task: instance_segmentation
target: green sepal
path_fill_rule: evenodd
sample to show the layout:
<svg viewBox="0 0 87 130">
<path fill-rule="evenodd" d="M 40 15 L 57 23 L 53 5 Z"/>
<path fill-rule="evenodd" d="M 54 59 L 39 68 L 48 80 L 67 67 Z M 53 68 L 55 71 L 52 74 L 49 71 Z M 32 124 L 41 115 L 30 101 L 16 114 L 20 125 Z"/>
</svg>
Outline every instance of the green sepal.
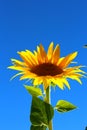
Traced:
<svg viewBox="0 0 87 130">
<path fill-rule="evenodd" d="M 55 85 L 52 81 L 50 85 L 51 86 L 55 88 L 56 87 L 56 83 Z"/>
<path fill-rule="evenodd" d="M 66 112 L 76 109 L 77 107 L 71 103 L 65 100 L 59 100 L 56 105 L 55 109 L 59 112 L 63 113 Z"/>
<path fill-rule="evenodd" d="M 33 125 L 46 126 L 47 127 L 49 123 L 49 121 L 53 118 L 54 112 L 54 111 L 53 107 L 49 104 L 40 99 L 36 97 L 32 97 L 32 99 L 31 111 L 30 118 L 31 122 Z"/>
<path fill-rule="evenodd" d="M 45 126 L 37 126 L 31 125 L 30 130 L 46 130 L 47 127 Z"/>
<path fill-rule="evenodd" d="M 35 97 L 39 96 L 42 96 L 42 90 L 41 89 L 34 86 L 29 86 L 25 85 L 26 90 L 33 96 L 37 96 Z"/>
</svg>

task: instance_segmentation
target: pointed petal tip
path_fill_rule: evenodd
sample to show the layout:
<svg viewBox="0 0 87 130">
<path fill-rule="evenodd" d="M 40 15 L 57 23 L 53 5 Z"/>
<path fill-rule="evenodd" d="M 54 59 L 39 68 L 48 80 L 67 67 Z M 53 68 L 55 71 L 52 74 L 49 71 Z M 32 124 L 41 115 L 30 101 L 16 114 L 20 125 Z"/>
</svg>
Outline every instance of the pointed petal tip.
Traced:
<svg viewBox="0 0 87 130">
<path fill-rule="evenodd" d="M 16 51 L 18 52 L 16 53 L 20 55 L 21 52 L 20 51 Z"/>
<path fill-rule="evenodd" d="M 50 44 L 54 44 L 53 40 L 51 43 L 50 41 Z"/>
<path fill-rule="evenodd" d="M 24 51 L 17 51 L 17 54 L 21 54 L 22 52 L 26 52 Z"/>
<path fill-rule="evenodd" d="M 17 59 L 12 58 L 9 60 L 13 61 Z"/>
<path fill-rule="evenodd" d="M 71 53 L 71 56 L 73 54 L 75 58 L 78 54 L 78 51 L 74 51 L 76 52 Z"/>
<path fill-rule="evenodd" d="M 48 47 L 49 48 L 53 48 L 54 44 L 53 40 L 52 43 L 51 41 Z"/>
<path fill-rule="evenodd" d="M 10 66 L 8 66 L 7 68 L 8 70 Z"/>
<path fill-rule="evenodd" d="M 30 50 L 26 49 L 25 49 L 26 52 Z"/>
<path fill-rule="evenodd" d="M 72 90 L 70 89 L 72 88 L 68 87 L 69 90 Z"/>
<path fill-rule="evenodd" d="M 57 86 L 62 90 L 64 90 L 64 85 L 63 87 Z"/>
<path fill-rule="evenodd" d="M 8 66 L 7 69 L 12 69 L 13 66 Z"/>
<path fill-rule="evenodd" d="M 41 42 L 37 47 L 38 48 L 39 47 L 44 48 Z"/>
<path fill-rule="evenodd" d="M 74 52 L 74 54 L 76 55 L 75 58 L 78 54 L 78 51 Z"/>
<path fill-rule="evenodd" d="M 53 41 L 49 43 L 51 44 L 48 46 L 54 46 L 54 42 Z M 56 48 L 58 46 L 59 48 L 60 44 L 58 44 L 60 43 L 56 44 Z"/>
<path fill-rule="evenodd" d="M 60 44 L 58 42 L 56 46 L 58 46 L 59 48 Z"/>
</svg>

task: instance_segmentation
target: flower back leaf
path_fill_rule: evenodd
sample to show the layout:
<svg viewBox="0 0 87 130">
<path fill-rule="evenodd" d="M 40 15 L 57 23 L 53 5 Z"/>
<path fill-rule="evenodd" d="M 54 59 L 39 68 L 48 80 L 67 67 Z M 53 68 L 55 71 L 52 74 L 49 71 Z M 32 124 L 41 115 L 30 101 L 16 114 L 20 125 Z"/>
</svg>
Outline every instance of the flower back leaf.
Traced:
<svg viewBox="0 0 87 130">
<path fill-rule="evenodd" d="M 33 96 L 37 96 L 35 97 L 39 96 L 42 96 L 42 90 L 41 89 L 36 87 L 30 86 L 25 85 L 26 90 Z"/>
<path fill-rule="evenodd" d="M 57 103 L 55 108 L 57 111 L 62 113 L 70 111 L 77 108 L 76 106 L 69 102 L 64 100 L 59 100 Z"/>
</svg>

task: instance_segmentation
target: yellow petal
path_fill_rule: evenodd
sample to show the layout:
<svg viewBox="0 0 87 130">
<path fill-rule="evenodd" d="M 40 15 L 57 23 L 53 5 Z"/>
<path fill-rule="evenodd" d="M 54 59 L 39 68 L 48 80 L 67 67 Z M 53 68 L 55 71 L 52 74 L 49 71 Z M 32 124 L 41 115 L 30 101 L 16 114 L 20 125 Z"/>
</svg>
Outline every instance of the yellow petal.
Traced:
<svg viewBox="0 0 87 130">
<path fill-rule="evenodd" d="M 82 81 L 78 78 L 73 79 L 77 81 L 80 83 L 81 85 L 82 83 Z"/>
<path fill-rule="evenodd" d="M 12 63 L 17 66 L 27 66 L 25 63 L 15 59 L 11 59 Z"/>
<path fill-rule="evenodd" d="M 58 44 L 57 44 L 53 52 L 52 63 L 55 64 L 57 63 L 60 57 L 60 48 Z"/>
<path fill-rule="evenodd" d="M 47 55 L 45 51 L 43 46 L 40 44 L 39 48 L 40 46 L 40 54 L 43 61 L 43 63 L 47 61 Z"/>
<path fill-rule="evenodd" d="M 20 80 L 27 79 L 32 79 L 36 78 L 36 75 L 29 72 L 25 73 L 24 72 L 23 76 L 20 77 Z"/>
<path fill-rule="evenodd" d="M 80 74 L 85 74 L 87 73 L 79 69 L 75 69 L 77 70 L 73 70 L 69 73 L 80 73 L 78 74 L 82 73 Z"/>
<path fill-rule="evenodd" d="M 37 78 L 34 79 L 33 85 L 40 85 L 42 83 L 42 79 L 37 77 Z"/>
<path fill-rule="evenodd" d="M 36 57 L 34 55 L 31 51 L 27 50 L 26 51 L 27 57 L 28 57 L 30 61 L 36 65 L 38 64 Z"/>
<path fill-rule="evenodd" d="M 77 77 L 79 76 L 74 75 L 71 75 L 67 77 L 69 78 L 77 81 L 81 84 L 82 84 L 81 80 L 80 79 L 81 76 Z"/>
<path fill-rule="evenodd" d="M 7 68 L 11 69 L 21 71 L 29 70 L 29 68 L 25 68 L 20 66 L 10 66 Z"/>
<path fill-rule="evenodd" d="M 48 58 L 48 62 L 52 59 L 53 49 L 54 44 L 55 43 L 51 42 L 48 48 L 47 57 Z"/>
<path fill-rule="evenodd" d="M 38 58 L 38 54 L 35 50 L 34 53 L 34 54 L 36 61 L 37 59 L 37 64 L 39 64 L 38 60 L 39 56 Z"/>
<path fill-rule="evenodd" d="M 61 57 L 61 59 L 60 57 L 57 63 L 58 66 L 61 62 L 62 62 L 65 57 Z"/>
<path fill-rule="evenodd" d="M 64 73 L 67 75 L 74 73 L 80 73 L 85 74 L 87 73 L 78 68 L 81 68 L 83 66 L 73 66 L 75 67 L 71 67 L 64 69 Z"/>
<path fill-rule="evenodd" d="M 74 78 L 74 76 L 79 78 L 83 77 L 83 74 L 77 73 L 73 73 L 69 74 L 69 76 L 73 76 Z"/>
<path fill-rule="evenodd" d="M 59 88 L 63 90 L 64 89 L 64 85 L 61 79 L 62 78 L 58 78 L 56 79 L 52 79 L 52 82 L 58 86 Z"/>
<path fill-rule="evenodd" d="M 18 53 L 20 56 L 29 67 L 32 67 L 33 65 L 29 59 L 27 57 L 25 52 L 23 50 L 22 52 L 18 52 Z"/>
<path fill-rule="evenodd" d="M 68 55 L 60 62 L 59 66 L 62 68 L 66 68 L 77 55 L 77 52 L 75 52 L 73 53 Z"/>
<path fill-rule="evenodd" d="M 70 89 L 70 86 L 67 80 L 68 79 L 62 78 L 62 82 Z"/>
<path fill-rule="evenodd" d="M 24 54 L 22 55 L 26 55 L 25 56 L 28 61 L 28 63 L 31 63 L 32 65 L 36 65 L 36 64 L 33 53 L 30 53 L 27 49 L 25 52 L 21 52 Z"/>
<path fill-rule="evenodd" d="M 42 64 L 43 62 L 43 60 L 40 53 L 40 48 L 41 47 L 37 46 L 37 59 L 39 64 Z"/>
</svg>

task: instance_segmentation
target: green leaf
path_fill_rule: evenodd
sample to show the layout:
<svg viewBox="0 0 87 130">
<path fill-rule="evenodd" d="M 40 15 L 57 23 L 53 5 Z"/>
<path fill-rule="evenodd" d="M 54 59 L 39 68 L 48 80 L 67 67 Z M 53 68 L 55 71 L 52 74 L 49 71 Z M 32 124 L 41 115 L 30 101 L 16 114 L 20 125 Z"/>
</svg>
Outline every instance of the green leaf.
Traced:
<svg viewBox="0 0 87 130">
<path fill-rule="evenodd" d="M 37 126 L 31 125 L 31 126 L 30 130 L 46 130 L 46 126 Z"/>
<path fill-rule="evenodd" d="M 76 106 L 69 102 L 64 100 L 59 100 L 56 105 L 55 109 L 57 109 L 57 111 L 62 113 L 70 111 L 77 108 Z"/>
<path fill-rule="evenodd" d="M 36 97 L 33 97 L 32 101 L 31 110 L 30 119 L 33 125 L 35 125 L 44 126 L 42 125 L 47 126 L 48 125 L 50 120 L 52 119 L 54 114 L 54 110 L 52 106 L 49 104 Z"/>
<path fill-rule="evenodd" d="M 33 96 L 37 96 L 35 97 L 39 96 L 42 96 L 42 90 L 39 88 L 33 86 L 29 86 L 25 85 L 26 90 Z"/>
</svg>

